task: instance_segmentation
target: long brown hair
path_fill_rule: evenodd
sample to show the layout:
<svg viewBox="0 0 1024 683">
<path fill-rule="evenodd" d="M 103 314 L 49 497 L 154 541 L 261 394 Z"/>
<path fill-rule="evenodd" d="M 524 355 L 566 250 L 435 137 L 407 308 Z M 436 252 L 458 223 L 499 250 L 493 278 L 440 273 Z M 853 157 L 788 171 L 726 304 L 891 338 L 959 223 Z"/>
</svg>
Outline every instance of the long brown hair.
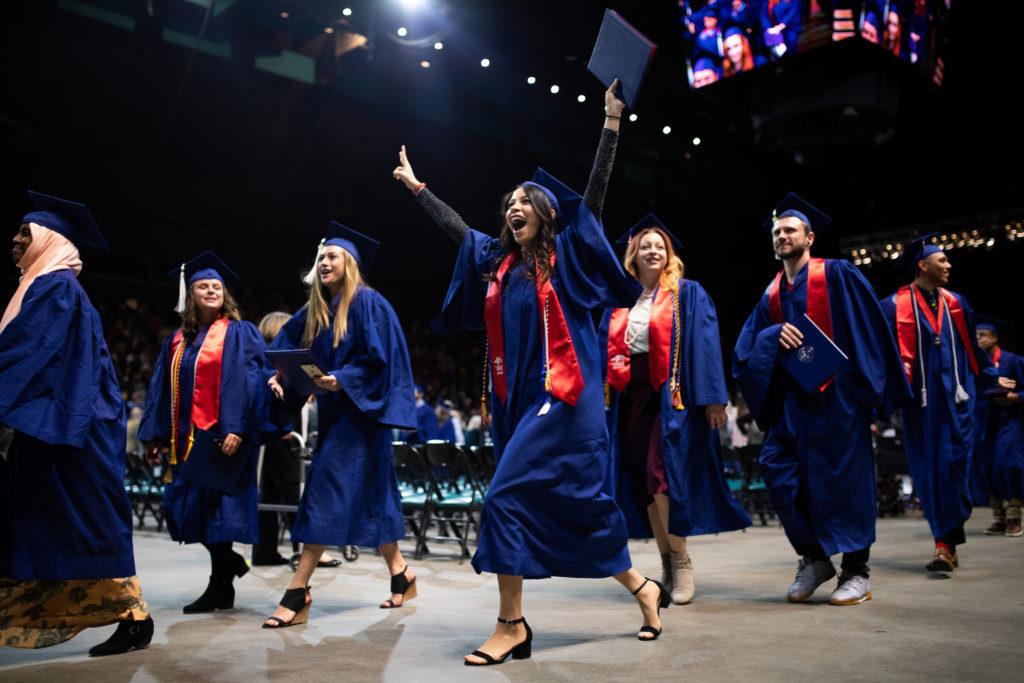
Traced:
<svg viewBox="0 0 1024 683">
<path fill-rule="evenodd" d="M 190 341 L 195 338 L 199 330 L 198 313 L 192 286 L 189 285 L 185 308 L 181 315 L 182 321 L 181 327 L 184 338 Z M 226 285 L 222 282 L 222 289 L 224 300 L 219 315 L 233 321 L 238 321 L 242 320 L 239 308 Z"/>
<path fill-rule="evenodd" d="M 650 226 L 641 230 L 630 239 L 623 262 L 626 269 L 633 277 L 637 277 L 638 271 L 636 260 L 642 238 L 648 233 L 657 233 L 662 239 L 666 248 L 666 266 L 659 277 L 659 287 L 668 288 L 674 291 L 678 291 L 678 280 L 684 277 L 684 264 L 675 251 L 671 240 L 665 231 L 655 226 Z"/>
<path fill-rule="evenodd" d="M 546 194 L 536 187 L 528 185 L 518 187 L 504 195 L 499 212 L 503 222 L 499 237 L 501 249 L 501 255 L 494 265 L 493 270 L 485 279 L 489 281 L 496 280 L 498 267 L 507 255 L 520 250 L 528 266 L 526 272 L 528 277 L 533 278 L 535 272 L 539 275 L 541 283 L 549 280 L 553 273 L 550 261 L 550 254 L 554 251 L 555 241 L 556 221 L 550 218 L 553 207 Z M 516 190 L 521 188 L 525 191 L 540 221 L 540 226 L 530 250 L 526 251 L 515 241 L 512 231 L 505 216 L 510 202 Z"/>
<path fill-rule="evenodd" d="M 351 305 L 360 287 L 365 285 L 357 263 L 347 250 L 337 247 L 341 252 L 344 263 L 344 276 L 339 303 L 334 317 L 332 348 L 336 348 L 347 335 L 348 314 Z M 319 333 L 329 326 L 329 303 L 332 297 L 329 290 L 314 272 L 314 278 L 309 287 L 306 322 L 303 339 L 306 347 L 310 346 Z M 326 246 L 317 259 L 317 266 L 328 248 L 332 247 Z"/>
</svg>

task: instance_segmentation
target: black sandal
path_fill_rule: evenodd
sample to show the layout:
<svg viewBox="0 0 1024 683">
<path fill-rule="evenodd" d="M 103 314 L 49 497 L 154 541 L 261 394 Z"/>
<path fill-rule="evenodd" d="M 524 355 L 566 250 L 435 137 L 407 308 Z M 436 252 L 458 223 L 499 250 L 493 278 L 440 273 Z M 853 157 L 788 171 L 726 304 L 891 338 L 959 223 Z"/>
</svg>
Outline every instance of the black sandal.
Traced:
<svg viewBox="0 0 1024 683">
<path fill-rule="evenodd" d="M 668 607 L 671 601 L 669 593 L 666 590 L 664 585 L 657 581 L 645 577 L 644 583 L 631 593 L 635 597 L 649 582 L 657 585 L 660 591 L 656 614 L 660 617 L 660 609 Z M 657 629 L 649 625 L 643 625 L 639 630 L 637 638 L 642 641 L 652 641 L 657 639 L 661 634 L 663 629 Z M 653 636 L 648 638 L 643 636 L 645 633 Z"/>
<path fill-rule="evenodd" d="M 399 574 L 391 576 L 391 581 L 390 588 L 392 594 L 402 595 L 402 599 L 401 603 L 395 603 L 394 599 L 390 598 L 380 605 L 380 609 L 388 609 L 397 608 L 403 606 L 410 600 L 417 596 L 416 580 L 415 576 L 411 581 L 406 577 L 407 564 Z"/>
<path fill-rule="evenodd" d="M 488 654 L 479 650 L 475 650 L 470 654 L 485 660 L 485 662 L 481 663 L 464 660 L 464 664 L 468 666 L 489 666 L 503 663 L 511 654 L 513 660 L 530 659 L 532 652 L 532 644 L 533 632 L 523 616 L 517 619 L 506 619 L 498 618 L 498 622 L 509 626 L 521 623 L 525 626 L 527 634 L 525 641 L 517 645 L 503 655 L 499 658 L 495 658 Z"/>
<path fill-rule="evenodd" d="M 279 606 L 295 612 L 291 620 L 287 621 L 273 615 L 268 617 L 262 625 L 263 628 L 277 629 L 307 623 L 309 610 L 311 605 L 311 598 L 307 602 L 306 598 L 309 594 L 309 587 L 286 590 Z M 274 620 L 274 626 L 265 622 Z"/>
<path fill-rule="evenodd" d="M 336 558 L 332 558 L 329 560 L 320 560 L 316 563 L 318 568 L 334 568 L 338 567 L 342 565 L 342 561 Z"/>
</svg>

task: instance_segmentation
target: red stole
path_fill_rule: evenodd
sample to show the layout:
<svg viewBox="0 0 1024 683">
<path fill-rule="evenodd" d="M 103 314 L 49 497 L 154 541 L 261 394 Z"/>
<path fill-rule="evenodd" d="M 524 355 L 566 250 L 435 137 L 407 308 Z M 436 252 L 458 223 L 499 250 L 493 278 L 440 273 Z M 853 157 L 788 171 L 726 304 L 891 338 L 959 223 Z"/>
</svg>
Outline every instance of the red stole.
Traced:
<svg viewBox="0 0 1024 683">
<path fill-rule="evenodd" d="M 979 369 L 967 328 L 966 317 L 960 302 L 954 295 L 940 287 L 939 295 L 938 316 L 934 313 L 918 288 L 911 284 L 900 288 L 895 295 L 897 340 L 905 373 L 909 381 L 912 381 L 914 364 L 916 360 L 917 348 L 917 326 L 914 314 L 914 307 L 911 297 L 911 289 L 917 301 L 917 306 L 931 327 L 935 335 L 940 335 L 942 331 L 942 321 L 944 317 L 944 308 L 948 308 L 949 315 L 952 319 L 965 350 L 972 373 L 978 375 Z"/>
<path fill-rule="evenodd" d="M 807 267 L 807 277 L 806 314 L 822 331 L 829 339 L 833 339 L 833 333 L 827 284 L 825 259 L 819 258 L 810 258 Z M 781 306 L 780 287 L 784 271 L 779 271 L 769 287 L 768 293 L 769 299 L 769 314 L 772 324 L 780 324 L 785 322 Z M 820 388 L 823 392 L 833 380 L 832 376 Z"/>
<path fill-rule="evenodd" d="M 541 282 L 540 274 L 535 271 L 537 298 L 544 328 L 545 390 L 554 398 L 574 407 L 584 387 L 581 368 L 575 351 L 564 313 L 550 279 Z M 510 268 L 519 258 L 518 252 L 512 252 L 505 257 L 498 269 L 495 280 L 489 283 L 485 301 L 485 319 L 493 389 L 504 407 L 507 400 L 507 377 L 501 308 L 501 283 Z M 556 261 L 556 255 L 553 250 L 548 257 L 553 271 Z"/>
<path fill-rule="evenodd" d="M 196 358 L 191 412 L 190 429 L 187 444 L 183 452 L 182 461 L 187 460 L 193 441 L 192 426 L 207 430 L 219 421 L 220 382 L 225 338 L 229 323 L 228 319 L 220 317 L 211 324 Z M 171 344 L 171 399 L 172 405 L 171 456 L 171 464 L 177 464 L 177 456 L 180 446 L 178 442 L 178 431 L 180 404 L 180 367 L 185 347 L 183 343 L 183 333 L 180 328 L 176 333 Z"/>
<path fill-rule="evenodd" d="M 992 355 L 992 359 L 994 367 L 998 368 L 1001 356 L 1001 347 L 996 346 L 994 351 Z"/>
<path fill-rule="evenodd" d="M 649 349 L 648 353 L 649 373 L 652 388 L 657 392 L 670 376 L 671 347 L 673 328 L 675 300 L 674 292 L 668 288 L 659 288 L 652 303 L 648 329 L 649 339 Z M 608 345 L 608 363 L 607 374 L 609 384 L 620 392 L 624 391 L 630 380 L 630 352 L 626 337 L 630 308 L 613 309 L 609 326 Z"/>
</svg>

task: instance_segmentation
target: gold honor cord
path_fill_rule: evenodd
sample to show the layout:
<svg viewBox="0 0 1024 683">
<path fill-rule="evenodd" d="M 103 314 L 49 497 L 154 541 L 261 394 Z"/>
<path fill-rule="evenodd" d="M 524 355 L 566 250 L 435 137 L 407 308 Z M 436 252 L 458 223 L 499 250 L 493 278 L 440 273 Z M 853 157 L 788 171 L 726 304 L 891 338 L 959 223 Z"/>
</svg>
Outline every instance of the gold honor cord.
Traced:
<svg viewBox="0 0 1024 683">
<path fill-rule="evenodd" d="M 180 378 L 181 364 L 186 342 L 183 337 L 176 350 L 172 359 L 171 376 L 171 393 L 172 407 L 171 444 L 170 465 L 177 465 L 178 439 L 178 426 L 180 406 Z M 190 421 L 190 425 L 187 444 L 182 458 L 182 462 L 187 460 L 194 442 L 194 427 Z"/>
<path fill-rule="evenodd" d="M 678 291 L 674 291 L 672 295 L 673 297 L 675 343 L 670 387 L 673 407 L 677 410 L 682 411 L 685 407 L 682 402 L 679 376 L 680 372 L 681 342 L 681 303 Z"/>
</svg>

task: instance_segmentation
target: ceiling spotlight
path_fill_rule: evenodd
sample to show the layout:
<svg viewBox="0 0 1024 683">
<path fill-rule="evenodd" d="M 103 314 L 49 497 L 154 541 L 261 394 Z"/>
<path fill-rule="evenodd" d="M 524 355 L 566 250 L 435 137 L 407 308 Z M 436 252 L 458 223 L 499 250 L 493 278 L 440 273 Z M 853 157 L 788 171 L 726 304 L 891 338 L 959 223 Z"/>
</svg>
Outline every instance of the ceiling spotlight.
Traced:
<svg viewBox="0 0 1024 683">
<path fill-rule="evenodd" d="M 665 126 L 664 126 L 662 130 L 663 134 L 667 135 L 671 133 L 671 127 L 667 125 Z"/>
<path fill-rule="evenodd" d="M 638 118 L 637 114 L 633 113 L 632 112 L 629 116 L 629 121 L 634 122 L 635 122 L 639 119 Z"/>
<path fill-rule="evenodd" d="M 533 76 L 529 76 L 527 79 L 527 84 L 532 85 L 536 83 L 536 78 Z"/>
<path fill-rule="evenodd" d="M 485 58 L 480 61 L 480 66 L 484 68 L 485 68 L 489 67 L 491 62 L 488 58 Z"/>
<path fill-rule="evenodd" d="M 550 87 L 550 90 L 551 94 L 556 94 L 560 91 L 559 85 L 555 84 Z"/>
<path fill-rule="evenodd" d="M 408 32 L 407 28 L 403 27 L 399 27 L 397 30 L 397 34 L 399 37 L 403 37 L 407 36 Z"/>
<path fill-rule="evenodd" d="M 442 42 L 435 42 L 433 46 L 435 50 L 442 50 L 444 46 Z"/>
<path fill-rule="evenodd" d="M 586 101 L 586 96 L 582 94 L 580 94 L 577 98 L 578 103 L 582 103 Z"/>
<path fill-rule="evenodd" d="M 290 15 L 287 11 L 281 11 L 279 16 L 283 19 L 288 19 Z"/>
<path fill-rule="evenodd" d="M 326 27 L 324 30 L 325 33 L 329 34 L 333 34 L 335 32 L 334 31 L 333 27 Z"/>
<path fill-rule="evenodd" d="M 425 60 L 424 60 L 420 62 L 420 66 L 425 69 L 426 69 L 430 67 L 430 62 Z"/>
<path fill-rule="evenodd" d="M 695 146 L 699 146 L 701 143 L 701 138 L 699 137 L 694 137 L 691 143 Z"/>
<path fill-rule="evenodd" d="M 347 7 L 346 7 L 342 10 L 342 14 L 347 17 L 352 15 L 352 9 Z"/>
</svg>

